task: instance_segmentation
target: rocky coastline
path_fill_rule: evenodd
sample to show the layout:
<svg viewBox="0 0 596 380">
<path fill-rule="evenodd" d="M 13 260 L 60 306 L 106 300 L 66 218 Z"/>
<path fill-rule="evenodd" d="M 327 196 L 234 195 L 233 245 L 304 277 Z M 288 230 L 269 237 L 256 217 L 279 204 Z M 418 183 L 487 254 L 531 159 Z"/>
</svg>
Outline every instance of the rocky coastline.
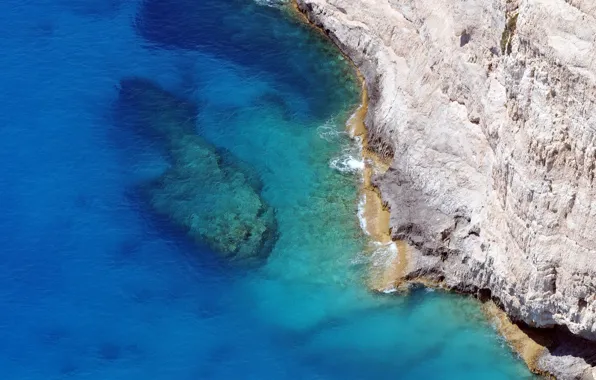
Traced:
<svg viewBox="0 0 596 380">
<path fill-rule="evenodd" d="M 368 90 L 365 148 L 379 160 L 388 163 L 386 170 L 374 171 L 370 184 L 381 196 L 390 213 L 389 227 L 392 241 L 408 243 L 394 281 L 430 281 L 450 289 L 474 294 L 499 306 L 490 313 L 498 319 L 501 331 L 533 371 L 563 379 L 594 379 L 596 359 L 596 235 L 592 226 L 596 211 L 596 191 L 593 183 L 596 164 L 596 7 L 583 0 L 480 1 L 324 0 L 295 0 L 300 11 L 336 43 L 361 72 Z"/>
</svg>

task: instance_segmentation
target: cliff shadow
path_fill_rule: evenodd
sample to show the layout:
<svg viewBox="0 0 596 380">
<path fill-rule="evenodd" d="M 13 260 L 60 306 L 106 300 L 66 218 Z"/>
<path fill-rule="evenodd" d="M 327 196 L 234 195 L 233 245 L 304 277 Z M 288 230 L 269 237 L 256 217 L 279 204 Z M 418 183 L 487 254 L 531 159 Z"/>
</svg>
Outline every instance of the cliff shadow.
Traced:
<svg viewBox="0 0 596 380">
<path fill-rule="evenodd" d="M 340 55 L 336 48 L 327 43 L 324 38 L 278 8 L 259 5 L 251 1 L 233 0 L 229 1 L 209 0 L 143 0 L 134 21 L 137 34 L 148 42 L 147 47 L 157 49 L 200 51 L 257 71 L 275 80 L 277 86 L 283 93 L 296 94 L 308 101 L 308 110 L 295 113 L 323 118 L 328 117 L 329 106 L 341 100 L 353 74 L 351 67 L 334 62 Z M 293 107 L 293 103 L 289 97 L 286 103 Z M 247 16 L 251 18 L 250 22 L 246 21 Z"/>
</svg>

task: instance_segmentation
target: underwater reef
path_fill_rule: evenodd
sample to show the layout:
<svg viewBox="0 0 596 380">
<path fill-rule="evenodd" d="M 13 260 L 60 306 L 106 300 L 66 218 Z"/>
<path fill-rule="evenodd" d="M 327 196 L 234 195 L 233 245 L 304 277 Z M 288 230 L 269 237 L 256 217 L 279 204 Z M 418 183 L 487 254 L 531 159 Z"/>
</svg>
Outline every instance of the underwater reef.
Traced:
<svg viewBox="0 0 596 380">
<path fill-rule="evenodd" d="M 159 177 L 142 186 L 142 191 L 154 210 L 185 230 L 189 236 L 198 242 L 205 243 L 223 256 L 235 261 L 247 262 L 266 258 L 276 242 L 277 226 L 274 210 L 260 197 L 260 183 L 257 175 L 251 172 L 248 166 L 238 160 L 227 151 L 218 149 L 196 134 L 195 126 L 198 109 L 196 105 L 173 94 L 144 78 L 127 78 L 120 81 L 119 106 L 133 111 L 134 125 L 144 134 L 161 143 L 170 161 L 170 167 Z"/>
</svg>

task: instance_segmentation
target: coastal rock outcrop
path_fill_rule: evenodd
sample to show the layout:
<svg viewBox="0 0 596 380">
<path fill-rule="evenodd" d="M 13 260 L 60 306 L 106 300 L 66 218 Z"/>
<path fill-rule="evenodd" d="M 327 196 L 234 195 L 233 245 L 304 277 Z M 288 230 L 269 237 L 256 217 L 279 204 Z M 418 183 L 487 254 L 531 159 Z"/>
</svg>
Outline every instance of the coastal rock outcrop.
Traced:
<svg viewBox="0 0 596 380">
<path fill-rule="evenodd" d="M 130 78 L 120 81 L 119 105 L 134 113 L 134 123 L 140 131 L 161 143 L 172 164 L 162 176 L 142 187 L 155 211 L 167 217 L 182 228 L 196 241 L 206 243 L 225 257 L 235 261 L 252 262 L 267 257 L 276 241 L 277 226 L 274 211 L 261 197 L 258 177 L 226 151 L 219 151 L 195 133 L 197 106 L 166 91 L 150 81 L 140 78 Z"/>
<path fill-rule="evenodd" d="M 449 287 L 494 298 L 513 320 L 538 328 L 555 328 L 592 341 L 596 341 L 596 190 L 594 182 L 596 162 L 596 6 L 584 0 L 297 0 L 298 8 L 349 56 L 364 76 L 370 96 L 367 119 L 368 147 L 392 163 L 387 171 L 374 176 L 373 181 L 391 210 L 391 232 L 394 239 L 405 240 L 414 248 L 407 277 L 431 277 Z M 592 375 L 590 355 L 551 350 L 551 356 L 535 365 L 564 379 Z"/>
</svg>

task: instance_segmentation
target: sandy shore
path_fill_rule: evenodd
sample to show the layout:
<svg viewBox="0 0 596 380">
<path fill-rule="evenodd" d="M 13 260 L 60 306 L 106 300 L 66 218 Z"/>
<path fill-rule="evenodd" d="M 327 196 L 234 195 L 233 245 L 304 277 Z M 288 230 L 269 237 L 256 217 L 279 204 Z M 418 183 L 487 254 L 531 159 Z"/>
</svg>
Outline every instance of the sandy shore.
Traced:
<svg viewBox="0 0 596 380">
<path fill-rule="evenodd" d="M 530 336 L 530 333 L 511 321 L 505 312 L 498 307 L 493 301 L 488 301 L 483 304 L 483 310 L 487 317 L 494 325 L 497 330 L 508 342 L 511 346 L 524 361 L 532 372 L 547 375 L 541 372 L 537 365 L 539 360 L 547 351 L 546 346 L 550 345 L 549 339 L 546 335 L 542 336 Z"/>
<path fill-rule="evenodd" d="M 373 291 L 388 292 L 396 290 L 403 284 L 407 266 L 407 256 L 408 248 L 406 243 L 402 241 L 393 241 L 391 237 L 390 224 L 390 211 L 382 200 L 379 190 L 372 184 L 372 178 L 375 173 L 382 173 L 388 169 L 390 163 L 384 161 L 367 147 L 367 131 L 365 123 L 365 119 L 368 109 L 368 94 L 366 84 L 362 76 L 357 74 L 362 87 L 361 94 L 361 103 L 346 123 L 346 127 L 350 136 L 361 144 L 362 159 L 364 163 L 364 169 L 362 173 L 362 184 L 360 188 L 360 211 L 359 215 L 364 231 L 371 237 L 372 241 L 369 245 L 369 253 L 371 257 L 371 263 L 369 271 L 368 285 Z"/>
</svg>

